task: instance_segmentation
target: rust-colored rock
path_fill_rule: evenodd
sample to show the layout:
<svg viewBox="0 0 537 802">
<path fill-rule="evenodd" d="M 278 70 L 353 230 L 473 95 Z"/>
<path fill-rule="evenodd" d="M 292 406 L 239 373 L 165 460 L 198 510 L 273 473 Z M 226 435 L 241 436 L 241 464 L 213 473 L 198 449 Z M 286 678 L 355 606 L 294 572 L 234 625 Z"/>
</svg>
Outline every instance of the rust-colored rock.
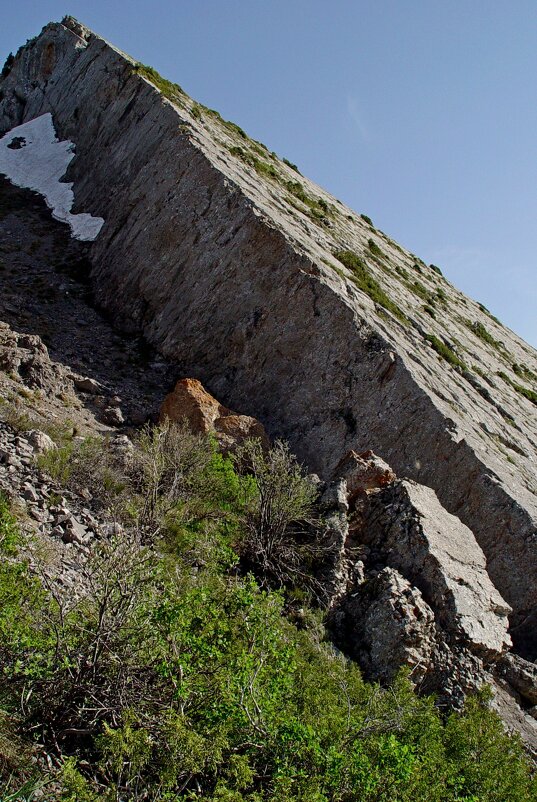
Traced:
<svg viewBox="0 0 537 802">
<path fill-rule="evenodd" d="M 359 453 L 351 450 L 339 462 L 334 473 L 335 477 L 346 480 L 347 488 L 347 499 L 350 506 L 361 495 L 370 493 L 380 489 L 395 481 L 396 476 L 388 464 L 370 450 Z"/>
<path fill-rule="evenodd" d="M 222 450 L 226 452 L 232 450 L 248 439 L 259 439 L 265 448 L 270 446 L 268 437 L 262 424 L 252 417 L 235 413 L 221 404 L 205 390 L 201 382 L 195 379 L 186 378 L 178 381 L 174 389 L 163 401 L 159 417 L 160 422 L 167 420 L 178 422 L 185 422 L 193 433 L 214 433 Z"/>
</svg>

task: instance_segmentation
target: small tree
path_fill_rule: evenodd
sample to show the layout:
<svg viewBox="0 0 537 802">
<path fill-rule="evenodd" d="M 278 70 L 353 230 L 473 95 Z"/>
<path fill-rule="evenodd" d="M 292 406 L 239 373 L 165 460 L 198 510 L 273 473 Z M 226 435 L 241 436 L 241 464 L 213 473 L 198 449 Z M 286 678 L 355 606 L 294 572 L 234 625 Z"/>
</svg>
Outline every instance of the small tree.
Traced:
<svg viewBox="0 0 537 802">
<path fill-rule="evenodd" d="M 314 483 L 303 472 L 295 457 L 290 453 L 287 445 L 278 440 L 267 453 L 258 440 L 252 440 L 243 445 L 237 452 L 234 460 L 244 470 L 251 474 L 255 482 L 254 489 L 245 500 L 242 518 L 243 537 L 239 549 L 246 566 L 253 569 L 263 586 L 318 585 L 310 570 L 313 559 L 322 549 L 322 539 L 320 527 L 314 519 L 314 502 L 317 494 Z"/>
</svg>

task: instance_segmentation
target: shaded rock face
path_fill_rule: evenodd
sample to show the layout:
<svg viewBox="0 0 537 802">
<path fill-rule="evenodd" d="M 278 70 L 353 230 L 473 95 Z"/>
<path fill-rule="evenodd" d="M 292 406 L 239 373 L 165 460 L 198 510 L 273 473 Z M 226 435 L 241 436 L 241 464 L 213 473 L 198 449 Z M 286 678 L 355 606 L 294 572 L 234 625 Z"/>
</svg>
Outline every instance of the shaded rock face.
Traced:
<svg viewBox="0 0 537 802">
<path fill-rule="evenodd" d="M 512 630 L 517 646 L 526 656 L 537 655 L 537 586 L 535 470 L 536 424 L 533 405 L 497 374 L 517 364 L 537 374 L 535 352 L 447 282 L 307 179 L 301 179 L 306 192 L 335 208 L 328 226 L 288 204 L 285 182 L 296 181 L 296 173 L 278 162 L 282 182 L 265 180 L 229 151 L 241 143 L 214 115 L 193 116 L 191 100 L 182 95 L 172 104 L 134 70 L 132 60 L 74 21 L 53 24 L 20 51 L 1 86 L 0 133 L 50 111 L 59 137 L 74 140 L 77 154 L 69 169 L 78 209 L 106 219 L 91 252 L 93 282 L 98 300 L 124 328 L 141 332 L 186 375 L 196 376 L 227 404 L 261 419 L 271 436 L 284 436 L 303 462 L 327 477 L 346 451 L 372 448 L 398 472 L 434 488 L 443 506 L 471 528 L 486 556 L 488 573 L 513 610 Z M 397 303 L 411 324 L 405 325 L 359 290 L 333 254 L 344 247 L 366 257 L 369 270 Z M 427 332 L 447 345 L 459 341 L 464 363 L 479 370 L 454 371 L 432 348 Z M 437 320 L 430 319 L 413 289 L 416 280 L 437 299 Z M 386 257 L 382 267 L 371 259 L 367 244 L 373 238 Z M 478 321 L 502 348 L 486 343 L 475 335 Z"/>
<path fill-rule="evenodd" d="M 488 578 L 485 558 L 471 531 L 458 519 L 442 508 L 433 490 L 409 481 L 396 480 L 390 467 L 368 452 L 366 461 L 352 454 L 341 463 L 354 468 L 348 475 L 356 475 L 358 464 L 363 476 L 371 477 L 368 492 L 356 498 L 354 513 L 348 502 L 352 496 L 345 479 L 340 478 L 328 485 L 322 498 L 330 513 L 327 519 L 332 530 L 339 535 L 339 556 L 334 565 L 333 595 L 329 619 L 334 638 L 341 648 L 359 662 L 367 676 L 382 682 L 391 682 L 401 665 L 409 666 L 413 682 L 425 691 L 437 693 L 446 704 L 459 707 L 466 693 L 492 681 L 491 672 L 498 670 L 505 679 L 512 665 L 511 656 L 503 657 L 511 644 L 508 628 L 509 607 Z M 346 529 L 342 524 L 342 517 L 351 509 Z"/>
<path fill-rule="evenodd" d="M 537 666 L 533 663 L 527 661 L 514 654 L 506 654 L 499 665 L 499 676 L 505 680 L 525 701 L 528 705 L 537 706 Z"/>
<path fill-rule="evenodd" d="M 405 665 L 410 668 L 413 682 L 419 683 L 432 668 L 433 653 L 436 643 L 436 631 L 434 614 L 424 600 L 420 591 L 414 587 L 394 569 L 388 567 L 364 582 L 359 591 L 350 596 L 346 611 L 350 625 L 346 638 L 354 645 L 353 652 L 367 675 L 386 683 L 393 680 L 400 666 Z"/>
<path fill-rule="evenodd" d="M 37 335 L 26 334 L 13 331 L 7 324 L 0 322 L 0 369 L 11 376 L 16 377 L 30 389 L 49 395 L 54 395 L 60 392 L 67 392 L 72 390 L 72 383 L 66 371 L 50 359 L 46 346 Z"/>
<path fill-rule="evenodd" d="M 259 439 L 267 449 L 270 444 L 263 426 L 255 419 L 249 416 L 238 414 L 226 408 L 207 392 L 198 380 L 186 378 L 178 381 L 174 389 L 164 400 L 161 407 L 159 418 L 161 422 L 168 420 L 179 423 L 184 423 L 195 433 L 214 433 L 221 448 L 226 452 L 242 444 L 248 439 Z"/>
</svg>

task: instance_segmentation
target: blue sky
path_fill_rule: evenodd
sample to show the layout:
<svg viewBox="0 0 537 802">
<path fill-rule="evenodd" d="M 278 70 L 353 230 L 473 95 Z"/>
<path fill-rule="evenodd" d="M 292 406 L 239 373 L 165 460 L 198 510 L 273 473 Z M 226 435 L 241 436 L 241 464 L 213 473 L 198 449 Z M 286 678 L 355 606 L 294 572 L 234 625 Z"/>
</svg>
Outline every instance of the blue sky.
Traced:
<svg viewBox="0 0 537 802">
<path fill-rule="evenodd" d="M 448 0 L 287 0 L 183 0 L 62 2 L 54 0 L 5 0 L 0 31 L 0 60 L 36 33 L 48 21 L 70 13 L 127 52 L 182 85 L 189 94 L 234 121 L 271 149 L 297 163 L 300 170 L 359 212 L 368 214 L 376 225 L 426 261 L 438 264 L 453 283 L 482 303 L 533 345 L 537 346 L 537 6 L 536 0 Z"/>
</svg>

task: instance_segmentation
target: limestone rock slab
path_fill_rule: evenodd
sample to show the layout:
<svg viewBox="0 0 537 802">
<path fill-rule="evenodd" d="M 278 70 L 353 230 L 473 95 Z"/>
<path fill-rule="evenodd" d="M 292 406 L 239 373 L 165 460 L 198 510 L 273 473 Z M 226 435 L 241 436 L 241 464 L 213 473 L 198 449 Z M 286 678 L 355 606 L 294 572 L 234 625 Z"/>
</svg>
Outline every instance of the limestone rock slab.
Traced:
<svg viewBox="0 0 537 802">
<path fill-rule="evenodd" d="M 364 539 L 382 554 L 388 563 L 401 572 L 405 578 L 420 589 L 443 627 L 465 642 L 475 653 L 492 658 L 500 656 L 511 644 L 508 628 L 508 615 L 512 611 L 491 582 L 486 569 L 486 559 L 473 534 L 461 521 L 443 508 L 433 490 L 411 481 L 398 481 L 371 498 L 364 522 Z"/>
</svg>

